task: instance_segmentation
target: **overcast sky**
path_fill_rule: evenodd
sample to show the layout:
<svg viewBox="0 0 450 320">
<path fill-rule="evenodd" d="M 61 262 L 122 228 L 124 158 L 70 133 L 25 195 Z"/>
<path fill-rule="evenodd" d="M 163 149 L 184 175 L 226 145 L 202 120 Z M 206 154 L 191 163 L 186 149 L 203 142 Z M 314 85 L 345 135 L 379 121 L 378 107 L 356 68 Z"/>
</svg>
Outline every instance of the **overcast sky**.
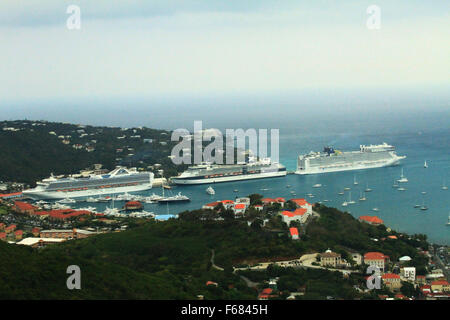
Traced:
<svg viewBox="0 0 450 320">
<path fill-rule="evenodd" d="M 437 90 L 447 102 L 450 82 L 450 1 L 322 1 L 256 0 L 252 1 L 180 0 L 143 1 L 83 0 L 0 0 L 0 108 L 26 101 L 132 98 L 168 98 L 188 96 L 233 95 L 272 95 L 322 89 L 401 90 Z M 67 6 L 71 4 L 77 4 L 81 10 L 81 30 L 67 30 Z M 381 30 L 369 30 L 366 26 L 368 5 L 377 4 L 381 10 Z"/>
</svg>

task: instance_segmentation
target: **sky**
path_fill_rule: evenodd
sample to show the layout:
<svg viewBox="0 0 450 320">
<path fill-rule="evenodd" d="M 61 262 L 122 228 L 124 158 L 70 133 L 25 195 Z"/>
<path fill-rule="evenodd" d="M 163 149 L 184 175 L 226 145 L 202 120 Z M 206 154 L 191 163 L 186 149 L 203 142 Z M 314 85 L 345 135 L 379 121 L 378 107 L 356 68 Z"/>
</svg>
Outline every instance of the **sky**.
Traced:
<svg viewBox="0 0 450 320">
<path fill-rule="evenodd" d="M 269 112 L 276 107 L 278 111 L 300 115 L 316 111 L 353 112 L 414 108 L 417 112 L 425 109 L 440 112 L 450 110 L 450 41 L 450 1 L 330 1 L 250 0 L 246 1 L 186 0 L 142 1 L 86 0 L 1 0 L 0 5 L 0 107 L 4 119 L 32 118 L 100 124 L 99 117 L 112 124 L 140 124 L 144 112 L 151 126 L 180 126 L 167 118 L 193 119 L 203 114 L 234 117 L 244 110 L 249 114 L 261 111 Z M 81 29 L 69 30 L 65 24 L 69 16 L 66 12 L 68 5 L 78 5 L 81 11 Z M 374 4 L 380 8 L 380 29 L 371 30 L 367 26 L 367 8 Z"/>
</svg>

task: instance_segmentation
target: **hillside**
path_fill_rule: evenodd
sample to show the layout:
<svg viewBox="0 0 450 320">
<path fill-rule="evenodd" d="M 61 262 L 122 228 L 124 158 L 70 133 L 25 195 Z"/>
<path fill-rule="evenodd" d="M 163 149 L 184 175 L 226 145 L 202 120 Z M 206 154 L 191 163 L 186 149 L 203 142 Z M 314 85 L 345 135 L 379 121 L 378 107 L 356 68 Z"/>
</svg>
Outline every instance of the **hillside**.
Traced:
<svg viewBox="0 0 450 320">
<path fill-rule="evenodd" d="M 137 128 L 123 129 L 115 127 L 99 127 L 41 121 L 24 121 L 6 121 L 0 122 L 0 180 L 21 182 L 32 184 L 36 181 L 49 176 L 52 172 L 56 175 L 74 173 L 98 163 L 108 170 L 112 169 L 117 165 L 123 165 L 139 167 L 145 169 L 150 165 L 161 164 L 166 176 L 176 175 L 178 170 L 184 170 L 183 166 L 175 167 L 168 157 L 175 142 L 170 142 L 170 132 L 146 128 Z"/>
<path fill-rule="evenodd" d="M 195 299 L 198 294 L 204 295 L 206 299 L 256 299 L 256 292 L 248 287 L 238 276 L 231 273 L 232 267 L 249 260 L 268 260 L 283 257 L 298 257 L 305 253 L 321 251 L 330 248 L 338 251 L 344 246 L 363 252 L 377 250 L 395 257 L 408 254 L 421 265 L 415 247 L 426 247 L 427 243 L 420 236 L 411 238 L 403 234 L 396 242 L 387 241 L 373 242 L 370 237 L 386 234 L 384 227 L 375 227 L 358 222 L 348 214 L 324 207 L 318 207 L 321 217 L 310 225 L 306 236 L 299 241 L 293 242 L 286 236 L 256 227 L 249 227 L 245 221 L 234 220 L 216 221 L 201 221 L 191 219 L 196 212 L 187 212 L 180 214 L 181 219 L 174 219 L 164 222 L 150 222 L 124 232 L 103 234 L 90 238 L 62 243 L 37 250 L 19 246 L 0 243 L 0 285 L 2 289 L 0 298 L 52 299 L 93 299 L 97 298 L 128 299 Z M 82 290 L 66 290 L 66 267 L 73 264 L 80 266 L 82 274 Z M 225 268 L 224 272 L 210 268 L 211 248 L 215 251 L 215 263 Z M 204 284 L 209 280 L 217 282 L 220 286 L 211 288 Z"/>
</svg>

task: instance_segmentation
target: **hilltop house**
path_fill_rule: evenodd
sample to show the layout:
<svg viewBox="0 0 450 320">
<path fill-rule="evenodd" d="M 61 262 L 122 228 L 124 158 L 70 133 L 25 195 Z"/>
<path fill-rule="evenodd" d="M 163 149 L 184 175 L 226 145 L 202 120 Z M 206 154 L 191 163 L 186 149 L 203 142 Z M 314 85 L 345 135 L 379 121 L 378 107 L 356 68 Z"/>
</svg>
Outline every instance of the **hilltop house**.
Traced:
<svg viewBox="0 0 450 320">
<path fill-rule="evenodd" d="M 325 252 L 320 254 L 320 265 L 323 266 L 327 266 L 336 268 L 338 266 L 342 264 L 341 255 L 342 254 L 335 253 L 328 249 Z"/>
<path fill-rule="evenodd" d="M 381 269 L 381 271 L 384 271 L 386 263 L 389 261 L 389 256 L 382 254 L 384 253 L 376 252 L 367 252 L 364 256 L 364 263 L 367 265 L 371 266 L 375 266 Z"/>
</svg>

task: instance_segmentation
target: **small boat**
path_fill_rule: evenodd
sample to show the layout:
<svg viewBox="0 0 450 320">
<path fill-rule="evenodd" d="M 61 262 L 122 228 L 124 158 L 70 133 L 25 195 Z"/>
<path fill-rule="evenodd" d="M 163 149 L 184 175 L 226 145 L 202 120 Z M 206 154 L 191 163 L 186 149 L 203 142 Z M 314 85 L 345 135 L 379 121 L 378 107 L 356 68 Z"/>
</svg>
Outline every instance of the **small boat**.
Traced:
<svg viewBox="0 0 450 320">
<path fill-rule="evenodd" d="M 399 186 L 397 182 L 395 181 L 394 180 L 393 188 L 398 188 Z"/>
<path fill-rule="evenodd" d="M 344 192 L 338 192 L 339 195 L 344 195 Z"/>
<path fill-rule="evenodd" d="M 163 185 L 163 188 L 166 189 L 172 189 L 172 187 L 168 185 Z"/>
<path fill-rule="evenodd" d="M 445 224 L 448 226 L 450 226 L 450 215 L 449 213 L 448 222 Z"/>
<path fill-rule="evenodd" d="M 99 202 L 108 202 L 112 200 L 112 198 L 108 196 L 104 196 L 106 197 L 98 197 L 97 200 Z"/>
<path fill-rule="evenodd" d="M 346 187 L 345 186 L 344 191 L 348 191 L 352 189 L 348 187 Z"/>
<path fill-rule="evenodd" d="M 418 204 L 417 204 L 413 206 L 415 207 L 413 208 L 420 208 L 422 206 Z"/>
<path fill-rule="evenodd" d="M 372 211 L 378 212 L 379 210 L 379 208 L 373 208 Z"/>
<path fill-rule="evenodd" d="M 90 203 L 94 203 L 98 202 L 98 199 L 93 197 L 88 197 L 86 200 L 86 202 Z"/>
<path fill-rule="evenodd" d="M 364 193 L 364 196 L 362 192 L 361 191 L 359 201 L 366 201 L 367 200 Z"/>
<path fill-rule="evenodd" d="M 401 187 L 396 190 L 400 191 L 406 191 L 406 188 L 402 187 Z"/>
<path fill-rule="evenodd" d="M 349 199 L 348 204 L 355 204 L 356 202 L 352 200 L 351 199 L 351 191 L 349 194 Z"/>
<path fill-rule="evenodd" d="M 285 186 L 288 188 L 289 188 L 292 186 L 290 185 Z"/>
<path fill-rule="evenodd" d="M 422 207 L 421 205 L 420 210 L 424 211 L 428 210 L 428 208 L 425 204 L 425 200 L 423 197 Z"/>
<path fill-rule="evenodd" d="M 427 161 L 425 160 L 424 164 L 424 168 L 428 168 Z"/>
<path fill-rule="evenodd" d="M 402 167 L 400 179 L 397 180 L 397 182 L 402 183 L 407 183 L 408 181 L 408 179 L 404 176 L 403 172 L 403 168 Z"/>
<path fill-rule="evenodd" d="M 444 190 L 448 190 L 448 187 L 447 187 L 444 179 L 443 185 L 441 189 Z"/>
<path fill-rule="evenodd" d="M 365 192 L 371 192 L 372 191 L 371 187 L 370 189 L 367 182 Z"/>
<path fill-rule="evenodd" d="M 342 206 L 346 207 L 347 205 L 348 207 L 348 202 L 346 201 L 345 200 L 342 204 Z"/>
<path fill-rule="evenodd" d="M 76 200 L 70 198 L 67 198 L 57 201 L 58 203 L 63 204 L 71 204 L 76 203 Z"/>
<path fill-rule="evenodd" d="M 239 190 L 238 189 L 234 189 L 234 192 L 239 192 Z"/>
<path fill-rule="evenodd" d="M 268 191 L 270 189 L 266 188 L 262 188 L 261 191 Z"/>
<path fill-rule="evenodd" d="M 166 197 L 163 198 L 158 200 L 159 203 L 178 202 L 189 201 L 191 200 L 186 196 L 181 194 L 181 192 L 178 193 L 178 194 L 174 196 Z"/>
<path fill-rule="evenodd" d="M 358 183 L 356 179 L 356 174 L 354 177 L 354 182 L 353 183 L 354 185 L 358 185 Z"/>
<path fill-rule="evenodd" d="M 215 190 L 210 186 L 206 189 L 206 193 L 210 194 L 208 195 L 213 195 L 215 194 Z"/>
<path fill-rule="evenodd" d="M 426 191 L 422 191 L 422 192 L 420 193 L 424 195 L 428 193 Z"/>
<path fill-rule="evenodd" d="M 312 186 L 314 187 L 312 188 L 319 188 L 323 186 L 320 184 L 316 184 Z"/>
</svg>

